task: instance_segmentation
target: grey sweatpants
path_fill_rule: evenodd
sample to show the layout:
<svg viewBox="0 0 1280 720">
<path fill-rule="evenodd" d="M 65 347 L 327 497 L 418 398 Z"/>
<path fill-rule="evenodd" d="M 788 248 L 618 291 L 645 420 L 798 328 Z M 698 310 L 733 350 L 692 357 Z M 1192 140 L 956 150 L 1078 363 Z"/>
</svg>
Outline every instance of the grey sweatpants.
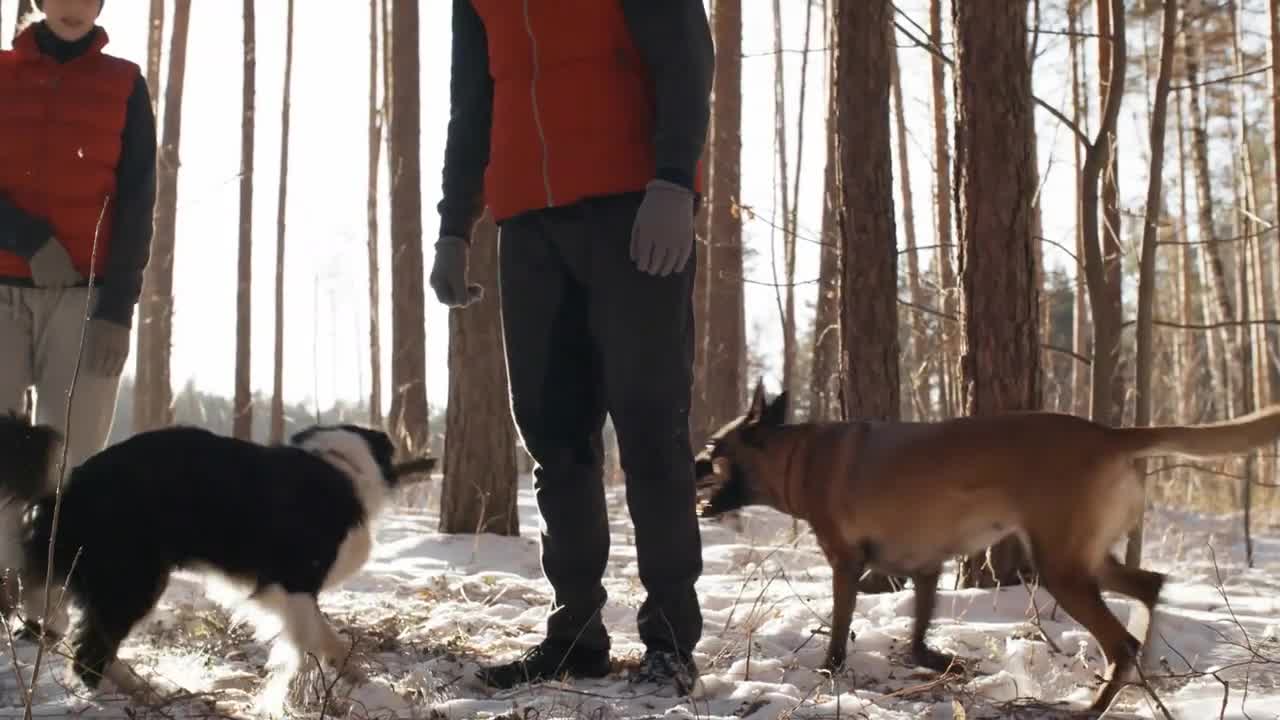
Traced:
<svg viewBox="0 0 1280 720">
<path fill-rule="evenodd" d="M 120 375 L 107 377 L 91 373 L 82 362 L 77 376 L 76 369 L 86 315 L 92 304 L 86 305 L 90 292 L 88 288 L 50 289 L 0 286 L 0 412 L 23 411 L 25 391 L 34 386 L 36 395 L 35 422 L 54 426 L 59 432 L 66 433 L 68 470 L 105 446 L 111 430 L 120 380 Z M 68 397 L 74 378 L 74 385 L 68 426 Z"/>
</svg>

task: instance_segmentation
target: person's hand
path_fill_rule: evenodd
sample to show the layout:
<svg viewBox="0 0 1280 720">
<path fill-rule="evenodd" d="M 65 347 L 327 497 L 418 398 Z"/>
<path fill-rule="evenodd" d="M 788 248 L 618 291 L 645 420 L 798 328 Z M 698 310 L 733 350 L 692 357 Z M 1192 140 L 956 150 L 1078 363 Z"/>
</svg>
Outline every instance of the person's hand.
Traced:
<svg viewBox="0 0 1280 720">
<path fill-rule="evenodd" d="M 85 369 L 92 374 L 105 377 L 116 377 L 120 375 L 129 352 L 130 329 L 111 321 L 96 317 L 89 320 L 86 335 L 84 353 Z"/>
<path fill-rule="evenodd" d="M 28 261 L 32 274 L 32 280 L 35 287 L 48 288 L 61 288 L 74 286 L 83 282 L 84 278 L 74 267 L 70 257 L 63 245 L 55 237 L 50 237 L 45 243 Z"/>
<path fill-rule="evenodd" d="M 629 256 L 641 271 L 653 275 L 664 276 L 682 271 L 687 263 L 693 250 L 694 236 L 693 193 L 680 185 L 657 179 L 648 182 L 644 198 L 639 207 L 633 226 Z"/>
<path fill-rule="evenodd" d="M 429 279 L 429 283 L 441 303 L 451 307 L 465 307 L 483 298 L 483 287 L 477 284 L 467 284 L 467 265 L 468 245 L 462 238 L 453 236 L 443 236 L 435 243 L 435 256 Z"/>
</svg>

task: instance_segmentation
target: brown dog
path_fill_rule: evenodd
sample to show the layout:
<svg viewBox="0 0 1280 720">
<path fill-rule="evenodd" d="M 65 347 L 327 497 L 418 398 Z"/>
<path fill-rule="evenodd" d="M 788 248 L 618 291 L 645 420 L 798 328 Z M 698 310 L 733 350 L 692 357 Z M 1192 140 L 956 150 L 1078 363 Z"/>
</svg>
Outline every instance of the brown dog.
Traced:
<svg viewBox="0 0 1280 720">
<path fill-rule="evenodd" d="M 1098 691 L 1090 710 L 1104 711 L 1122 687 L 1142 645 L 1107 608 L 1100 591 L 1111 590 L 1140 601 L 1147 611 L 1147 629 L 1165 578 L 1161 573 L 1125 567 L 1110 550 L 1135 524 L 1144 501 L 1144 480 L 1132 462 L 1137 458 L 1167 454 L 1206 458 L 1243 453 L 1280 439 L 1280 406 L 1212 425 L 1112 428 L 1072 415 L 1043 412 L 1012 413 L 993 417 L 967 417 L 938 422 L 849 422 L 785 424 L 786 393 L 767 403 L 762 383 L 757 385 L 749 412 L 718 430 L 695 460 L 702 517 L 712 517 L 750 505 L 764 505 L 808 522 L 833 569 L 832 635 L 823 669 L 843 668 L 857 583 L 865 568 L 914 579 L 915 615 L 910 649 L 915 663 L 942 672 L 954 659 L 926 646 L 925 635 L 933 615 L 939 573 L 946 559 L 979 552 L 1009 535 L 1020 539 L 1049 593 L 1098 640 L 1110 665 L 1106 683 Z"/>
</svg>

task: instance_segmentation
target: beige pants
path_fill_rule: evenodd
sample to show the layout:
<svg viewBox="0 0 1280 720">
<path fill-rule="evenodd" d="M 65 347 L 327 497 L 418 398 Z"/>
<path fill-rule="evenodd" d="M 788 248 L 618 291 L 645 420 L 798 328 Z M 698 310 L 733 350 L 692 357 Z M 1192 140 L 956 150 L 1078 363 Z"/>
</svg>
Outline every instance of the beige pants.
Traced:
<svg viewBox="0 0 1280 720">
<path fill-rule="evenodd" d="M 36 392 L 35 422 L 52 426 L 67 436 L 67 469 L 72 468 L 105 446 L 112 427 L 120 377 L 96 375 L 81 363 L 77 374 L 77 363 L 86 316 L 92 305 L 87 303 L 89 288 L 47 289 L 0 286 L 0 412 L 23 411 L 26 390 L 33 386 Z"/>
<path fill-rule="evenodd" d="M 52 426 L 66 437 L 66 467 L 68 471 L 105 446 L 111 430 L 120 378 L 97 375 L 82 365 L 77 373 L 77 363 L 90 297 L 88 288 L 43 289 L 0 286 L 0 412 L 23 411 L 28 387 L 36 390 L 35 422 Z M 0 511 L 0 568 L 20 568 L 22 560 L 18 537 L 21 509 L 18 503 L 5 502 Z M 0 594 L 0 611 L 7 617 L 19 603 L 27 619 L 39 618 L 45 605 L 43 586 L 23 586 L 20 600 L 11 578 L 6 574 Z M 55 609 L 45 627 L 60 634 L 65 632 L 68 620 L 65 605 L 50 604 Z M 55 468 L 53 480 L 61 473 Z M 51 601 L 61 596 L 55 592 Z"/>
</svg>

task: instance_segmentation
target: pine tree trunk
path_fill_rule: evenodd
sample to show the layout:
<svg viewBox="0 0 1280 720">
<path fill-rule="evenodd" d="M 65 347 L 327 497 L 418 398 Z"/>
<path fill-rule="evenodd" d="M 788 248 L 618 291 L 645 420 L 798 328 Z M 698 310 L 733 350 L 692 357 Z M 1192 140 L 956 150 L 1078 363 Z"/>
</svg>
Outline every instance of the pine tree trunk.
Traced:
<svg viewBox="0 0 1280 720">
<path fill-rule="evenodd" d="M 790 177 L 787 152 L 787 121 L 785 95 L 784 49 L 782 43 L 782 19 L 781 0 L 773 0 L 775 141 L 779 173 L 780 199 L 782 222 L 784 265 L 784 276 L 780 287 L 775 287 L 775 295 L 782 295 L 778 300 L 783 340 L 783 366 L 782 389 L 793 392 L 795 379 L 796 347 L 794 287 L 794 253 L 795 239 L 793 198 L 789 194 Z M 774 278 L 777 283 L 776 266 L 776 256 L 771 247 L 770 260 L 775 269 Z M 792 407 L 789 403 L 786 420 L 790 420 Z"/>
<path fill-rule="evenodd" d="M 890 107 L 893 54 L 892 24 L 893 10 L 890 0 L 863 0 L 837 4 L 834 18 L 836 41 L 834 83 L 836 95 L 836 156 L 841 195 L 837 217 L 843 263 L 841 309 L 844 416 L 861 419 L 898 419 L 901 415 L 897 291 L 897 253 L 891 146 Z M 892 579 L 872 572 L 858 586 L 863 593 L 895 589 Z"/>
<path fill-rule="evenodd" d="M 1180 324 L 1187 325 L 1194 321 L 1194 298 L 1201 296 L 1202 290 L 1198 282 L 1193 247 L 1190 243 L 1188 228 L 1187 174 L 1186 170 L 1187 156 L 1185 137 L 1184 105 L 1180 95 L 1175 97 L 1175 115 L 1178 146 L 1178 173 L 1180 232 L 1181 245 L 1178 250 L 1179 289 L 1180 293 L 1178 319 Z M 1188 423 L 1198 421 L 1200 414 L 1197 393 L 1200 383 L 1201 374 L 1197 369 L 1197 334 L 1185 332 L 1181 334 L 1178 367 L 1176 374 L 1179 398 L 1177 422 Z"/>
<path fill-rule="evenodd" d="M 903 412 L 904 419 L 928 419 L 931 414 L 929 406 L 928 365 L 923 345 L 926 339 L 921 308 L 928 306 L 922 289 L 912 194 L 905 110 L 896 46 L 891 53 L 892 93 L 894 111 L 899 177 L 899 189 L 903 205 L 903 225 L 906 247 L 908 293 L 911 301 L 916 307 L 909 309 L 910 324 L 909 339 L 904 358 L 907 371 L 906 390 L 909 394 Z"/>
<path fill-rule="evenodd" d="M 289 162 L 289 152 L 295 13 L 294 0 L 288 0 L 287 5 L 285 69 L 282 101 L 280 166 L 277 203 L 274 319 L 273 388 L 270 416 L 270 440 L 274 443 L 284 442 L 283 382 L 284 350 L 284 272 L 286 249 L 286 217 Z"/>
<path fill-rule="evenodd" d="M 1191 146 L 1197 197 L 1199 236 L 1210 271 L 1207 277 L 1213 294 L 1213 302 L 1205 302 L 1206 307 L 1215 306 L 1217 317 L 1223 322 L 1233 322 L 1237 316 L 1230 293 L 1221 244 L 1214 221 L 1216 201 L 1212 186 L 1208 138 L 1201 95 L 1199 70 L 1203 53 L 1203 39 L 1198 36 L 1186 38 L 1185 59 L 1192 138 Z M 1217 358 L 1211 361 L 1216 376 L 1215 386 L 1223 390 L 1223 415 L 1228 418 L 1236 413 L 1236 393 L 1240 380 L 1235 371 L 1222 375 Z M 1240 354 L 1234 335 L 1230 330 L 1224 329 L 1218 333 L 1226 358 L 1239 358 Z M 1236 361 L 1228 361 L 1228 367 L 1236 367 Z M 1187 32 L 1197 32 L 1193 27 Z"/>
<path fill-rule="evenodd" d="M 392 398 L 390 418 L 393 433 L 403 453 L 418 454 L 427 450 L 429 437 L 429 412 L 425 382 L 425 300 L 423 276 L 420 134 L 419 49 L 419 6 L 415 0 L 391 0 L 392 23 L 391 72 L 391 97 L 392 115 L 390 124 L 392 180 L 391 184 L 392 302 Z"/>
<path fill-rule="evenodd" d="M 1125 12 L 1123 0 L 1099 0 L 1096 5 L 1099 41 L 1099 86 L 1102 99 L 1102 120 L 1096 137 L 1086 153 L 1082 183 L 1086 274 L 1093 322 L 1092 387 L 1091 415 L 1095 420 L 1112 425 L 1122 425 L 1124 409 L 1124 382 L 1119 369 L 1123 323 L 1120 230 L 1115 137 L 1127 63 L 1125 36 Z M 1099 186 L 1101 182 L 1102 223 L 1099 228 Z"/>
<path fill-rule="evenodd" d="M 172 30 L 158 163 L 155 226 L 148 268 L 154 270 L 152 277 L 153 314 L 149 323 L 153 329 L 146 350 L 149 368 L 146 406 L 135 408 L 140 431 L 172 424 L 172 393 L 170 375 L 170 356 L 173 310 L 173 267 L 175 250 L 181 117 L 191 0 L 175 0 Z"/>
<path fill-rule="evenodd" d="M 710 239 L 708 251 L 708 298 L 709 308 L 706 377 L 709 416 L 707 427 L 716 429 L 742 413 L 745 394 L 745 319 L 744 314 L 742 222 L 740 202 L 741 184 L 741 132 L 742 92 L 741 63 L 743 26 L 741 0 L 715 0 L 713 27 L 717 58 L 713 82 L 712 151 L 710 226 Z"/>
<path fill-rule="evenodd" d="M 695 272 L 693 294 L 693 315 L 695 327 L 695 344 L 690 417 L 690 435 L 692 446 L 697 449 L 703 445 L 711 429 L 708 424 L 709 412 L 707 401 L 707 343 L 709 327 L 708 282 L 708 245 L 710 225 L 708 169 L 711 161 L 712 143 L 708 142 L 704 148 L 700 164 L 704 191 L 695 219 Z"/>
<path fill-rule="evenodd" d="M 234 400 L 232 414 L 232 436 L 243 440 L 252 440 L 253 422 L 253 401 L 251 383 L 252 222 L 255 122 L 255 77 L 256 57 L 254 0 L 243 0 L 243 52 L 241 162 L 239 184 L 239 234 L 237 268 L 235 362 L 234 373 Z"/>
<path fill-rule="evenodd" d="M 826 143 L 818 285 L 814 316 L 813 349 L 810 383 L 810 421 L 830 420 L 838 415 L 835 405 L 840 374 L 839 352 L 840 342 L 839 314 L 840 300 L 840 245 L 836 226 L 839 189 L 836 183 L 837 156 L 835 143 L 834 102 L 836 94 L 832 79 L 834 64 L 827 63 L 827 111 L 825 127 Z M 831 20 L 832 9 L 830 0 L 824 2 L 824 35 L 830 48 L 836 47 Z"/>
<path fill-rule="evenodd" d="M 957 2 L 952 10 L 956 32 L 956 201 L 960 219 L 960 270 L 964 287 L 966 351 L 962 361 L 968 414 L 980 416 L 1041 407 L 1039 290 L 1035 282 L 1034 218 L 1031 204 L 1039 177 L 1031 162 L 1030 144 L 1034 142 L 1030 65 L 1027 60 L 1026 3 L 987 3 Z M 984 572 L 982 554 L 968 558 L 960 574 L 967 586 L 1020 583 L 1019 573 L 1030 569 L 1018 540 L 1009 539 L 991 548 L 991 573 Z"/>
<path fill-rule="evenodd" d="M 951 175 L 952 158 L 948 140 L 948 113 L 946 95 L 944 60 L 933 54 L 931 61 L 931 72 L 933 97 L 935 186 L 934 191 L 939 279 L 943 294 L 943 313 L 950 318 L 958 317 L 958 283 L 955 275 L 954 260 L 957 251 L 953 235 L 953 193 Z M 961 334 L 952 322 L 944 321 L 940 324 L 942 337 L 940 383 L 943 417 L 953 417 L 961 410 L 959 360 L 961 353 Z M 943 47 L 941 0 L 930 0 L 930 40 L 935 47 Z"/>
<path fill-rule="evenodd" d="M 1155 304 L 1156 252 L 1163 206 L 1163 166 L 1167 120 L 1167 108 L 1176 43 L 1178 8 L 1176 0 L 1164 0 L 1161 53 L 1150 124 L 1150 166 L 1139 273 L 1136 336 L 1136 391 L 1135 426 L 1146 426 L 1152 423 L 1153 363 L 1153 311 Z M 1141 520 L 1129 534 L 1125 562 L 1132 568 L 1140 564 L 1143 538 L 1143 526 Z M 1145 475 L 1146 460 L 1137 461 L 1138 470 Z"/>
<path fill-rule="evenodd" d="M 1073 321 L 1073 352 L 1078 356 L 1087 357 L 1089 353 L 1089 326 L 1087 296 L 1087 287 L 1083 280 L 1085 269 L 1083 199 L 1077 196 L 1076 209 L 1076 258 Z M 1068 31 L 1070 35 L 1070 58 L 1072 70 L 1072 120 L 1076 126 L 1083 129 L 1087 115 L 1087 94 L 1082 90 L 1088 83 L 1082 76 L 1085 72 L 1081 57 L 1081 41 L 1078 34 L 1081 4 L 1083 0 L 1070 0 L 1068 11 Z M 1088 365 L 1074 360 L 1071 385 L 1072 391 L 1072 412 L 1077 415 L 1088 417 L 1090 401 Z M 1074 147 L 1074 166 L 1078 187 L 1083 178 L 1083 155 L 1081 143 L 1075 142 Z"/>
<path fill-rule="evenodd" d="M 443 478 L 441 492 L 440 531 L 446 533 L 490 533 L 513 536 L 519 534 L 516 432 L 510 414 L 506 369 L 502 354 L 492 350 L 503 345 L 498 298 L 490 296 L 470 308 L 449 310 L 449 395 L 447 400 Z M 497 228 L 486 213 L 473 232 L 468 267 L 473 280 L 486 287 L 497 287 Z"/>
<path fill-rule="evenodd" d="M 152 402 L 150 395 L 155 385 L 153 378 L 154 370 L 152 366 L 153 354 L 150 349 L 154 343 L 156 310 L 154 291 L 155 278 L 159 267 L 157 263 L 149 262 L 143 272 L 143 281 L 138 304 L 138 325 L 134 340 L 135 373 L 133 387 L 133 407 L 132 430 L 136 432 L 145 429 L 145 414 Z M 147 83 L 151 97 L 153 114 L 159 108 L 161 68 L 164 33 L 165 0 L 151 0 L 148 20 Z"/>
<path fill-rule="evenodd" d="M 1271 95 L 1271 140 L 1270 144 L 1272 173 L 1271 182 L 1273 213 L 1273 222 L 1280 222 L 1280 0 L 1268 0 L 1269 27 L 1268 32 L 1268 46 L 1271 62 L 1271 70 L 1268 75 Z M 1274 321 L 1280 313 L 1280 243 L 1273 238 L 1271 243 L 1269 292 L 1265 295 L 1271 299 L 1266 305 L 1266 317 Z M 1272 361 L 1269 375 L 1271 390 L 1268 402 L 1280 402 L 1280 355 L 1280 331 L 1272 327 L 1267 330 L 1268 356 Z M 1273 444 L 1273 455 L 1280 451 L 1280 444 Z"/>
<path fill-rule="evenodd" d="M 367 225 L 369 352 L 371 383 L 369 399 L 369 421 L 373 427 L 383 427 L 382 406 L 382 382 L 379 273 L 378 252 L 378 172 L 382 138 L 383 118 L 378 101 L 379 35 L 379 11 L 386 0 L 369 0 L 369 89 L 368 112 L 368 160 L 366 205 Z"/>
</svg>

